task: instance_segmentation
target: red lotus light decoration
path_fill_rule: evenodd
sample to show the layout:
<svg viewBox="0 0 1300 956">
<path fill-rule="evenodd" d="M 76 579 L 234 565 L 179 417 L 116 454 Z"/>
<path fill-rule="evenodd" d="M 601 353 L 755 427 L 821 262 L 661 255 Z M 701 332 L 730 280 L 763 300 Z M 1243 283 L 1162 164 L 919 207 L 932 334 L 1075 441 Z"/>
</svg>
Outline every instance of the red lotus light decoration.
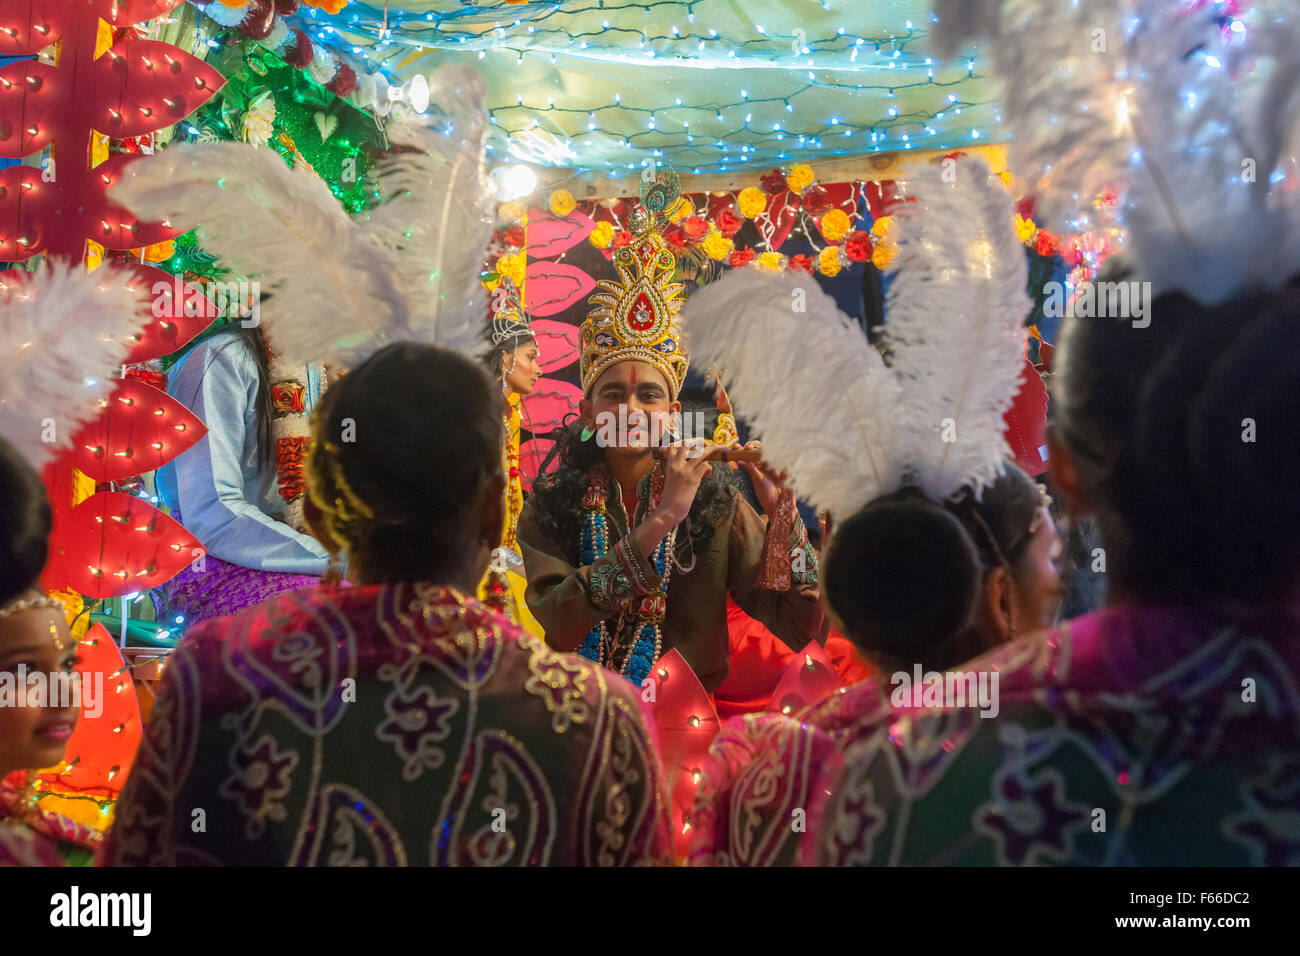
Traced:
<svg viewBox="0 0 1300 956">
<path fill-rule="evenodd" d="M 207 433 L 206 427 L 192 412 L 162 391 L 137 379 L 129 378 L 119 382 L 114 392 L 104 402 L 106 413 L 80 430 L 73 440 L 73 448 L 67 453 L 67 461 L 97 481 L 121 481 L 138 474 L 156 469 L 189 448 Z"/>
<path fill-rule="evenodd" d="M 137 263 L 129 263 L 117 267 L 134 272 L 137 278 L 132 284 L 148 289 L 154 318 L 138 332 L 135 346 L 126 359 L 126 364 L 141 363 L 176 351 L 205 329 L 219 313 L 215 304 L 206 297 L 199 286 L 156 268 Z"/>
<path fill-rule="evenodd" d="M 88 693 L 83 693 L 83 709 L 65 752 L 65 770 L 41 774 L 45 789 L 57 795 L 74 795 L 100 800 L 116 798 L 128 778 L 142 734 L 142 724 L 138 699 L 133 690 L 131 674 L 112 638 L 101 624 L 94 624 L 78 645 L 79 662 L 76 668 L 84 688 L 94 688 L 90 693 L 103 695 L 91 701 Z"/>
<path fill-rule="evenodd" d="M 651 708 L 658 740 L 658 752 L 669 792 L 675 857 L 680 860 L 686 858 L 691 839 L 690 813 L 710 746 L 721 725 L 711 699 L 692 669 L 677 650 L 673 649 L 659 659 L 652 668 L 648 679 L 655 683 L 655 697 Z"/>
<path fill-rule="evenodd" d="M 123 139 L 151 133 L 176 123 L 210 99 L 225 83 L 221 74 L 172 44 L 126 36 L 96 57 L 99 20 L 120 28 L 152 19 L 180 5 L 180 0 L 8 0 L 0 11 L 0 56 L 30 56 L 60 41 L 57 66 L 27 58 L 0 69 L 0 157 L 22 158 L 52 145 L 55 162 L 44 170 L 22 165 L 0 172 L 0 261 L 22 261 L 38 254 L 82 262 L 88 237 L 111 250 L 131 250 L 177 236 L 182 232 L 165 223 L 143 222 L 107 200 L 106 190 L 135 155 L 121 154 L 92 167 L 89 150 L 97 133 Z M 46 587 L 72 588 L 92 597 L 109 597 L 161 584 L 191 561 L 196 542 L 184 529 L 145 501 L 117 493 L 95 494 L 69 512 L 70 468 L 75 465 L 101 481 L 119 480 L 159 466 L 195 443 L 204 433 L 197 419 L 157 389 L 137 381 L 124 381 L 110 399 L 105 417 L 81 430 L 76 447 L 45 472 L 56 515 Z M 177 350 L 207 325 L 208 308 L 187 310 L 186 303 L 202 301 L 161 271 L 137 267 L 141 282 L 165 282 L 175 291 L 153 297 L 153 321 L 143 330 L 128 361 L 142 362 Z"/>
<path fill-rule="evenodd" d="M 805 707 L 838 689 L 843 683 L 824 647 L 811 641 L 804 650 L 796 653 L 780 679 L 770 698 L 765 710 L 790 715 L 797 713 Z"/>
<path fill-rule="evenodd" d="M 59 542 L 52 542 L 52 555 L 47 573 L 80 593 L 96 599 L 115 597 L 161 585 L 204 553 L 200 544 L 184 527 L 141 498 L 121 492 L 101 492 L 87 498 L 68 512 L 62 524 L 64 534 Z"/>
</svg>

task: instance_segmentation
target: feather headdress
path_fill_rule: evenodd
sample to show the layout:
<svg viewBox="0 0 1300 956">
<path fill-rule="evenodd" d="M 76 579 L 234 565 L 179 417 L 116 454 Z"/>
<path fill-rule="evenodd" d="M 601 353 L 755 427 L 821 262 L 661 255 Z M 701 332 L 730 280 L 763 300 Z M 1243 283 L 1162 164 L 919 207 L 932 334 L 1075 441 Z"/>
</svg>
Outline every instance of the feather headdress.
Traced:
<svg viewBox="0 0 1300 956">
<path fill-rule="evenodd" d="M 434 83 L 448 97 L 465 96 L 465 104 L 440 132 L 420 128 L 412 118 L 395 124 L 391 138 L 412 148 L 381 164 L 377 182 L 390 201 L 359 221 L 348 216 L 325 183 L 308 168 L 289 169 L 275 151 L 231 143 L 181 145 L 132 165 L 113 191 L 113 199 L 140 216 L 185 226 L 197 223 L 204 244 L 237 272 L 255 280 L 276 297 L 275 308 L 263 319 L 272 348 L 287 362 L 297 364 L 326 360 L 348 367 L 389 342 L 403 340 L 437 343 L 470 352 L 476 347 L 486 295 L 479 282 L 482 255 L 491 233 L 490 193 L 484 173 L 483 86 L 475 74 L 463 68 L 445 68 Z"/>
<path fill-rule="evenodd" d="M 100 403 L 114 387 L 112 379 L 133 346 L 132 336 L 151 319 L 145 285 L 131 286 L 133 275 L 106 266 L 92 273 L 57 262 L 34 274 L 13 270 L 0 273 L 0 433 L 39 470 L 58 449 L 66 447 L 79 426 L 101 414 Z M 87 316 L 96 317 L 88 326 Z"/>
<path fill-rule="evenodd" d="M 964 4 L 959 16 L 946 0 L 938 5 L 938 46 L 949 51 L 988 32 L 995 72 L 1006 87 L 1002 121 L 1011 134 L 1010 166 L 1025 177 L 1040 200 L 1039 221 L 1055 227 L 1112 224 L 1128 229 L 1127 253 L 1156 292 L 1178 288 L 1209 305 L 1245 288 L 1272 285 L 1300 269 L 1300 200 L 1293 151 L 1300 128 L 1300 28 L 1292 3 L 1262 0 L 1246 13 L 1223 3 L 1174 4 L 1160 0 L 1099 0 L 1083 5 L 1046 0 L 982 0 Z M 1096 211 L 1095 197 L 1104 189 L 1113 189 L 1125 199 L 1114 211 Z"/>
<path fill-rule="evenodd" d="M 907 183 L 916 203 L 906 203 L 896 215 L 899 271 L 890 288 L 886 308 L 885 338 L 904 394 L 897 415 L 901 457 L 924 493 L 939 502 L 969 483 L 979 489 L 996 478 L 1010 451 L 1004 437 L 1004 417 L 1018 389 L 1027 340 L 1024 322 L 1033 305 L 1026 292 L 1027 266 L 1024 251 L 1013 230 L 1013 202 L 980 159 L 966 159 L 952 169 L 957 181 L 948 183 L 931 171 Z"/>
<path fill-rule="evenodd" d="M 910 481 L 938 501 L 969 485 L 977 491 L 996 477 L 1008 453 L 1001 421 L 1018 388 L 1025 346 L 1023 322 L 1031 304 L 1025 292 L 1026 260 L 1013 232 L 1009 198 L 979 160 L 964 160 L 955 184 L 914 182 L 918 200 L 899 215 L 900 252 L 886 329 L 893 357 L 889 368 L 861 331 L 810 278 L 735 271 L 694 295 L 683 314 L 694 355 L 722 369 L 729 390 L 764 443 L 764 459 L 790 473 L 793 486 L 817 507 L 845 516 Z"/>
<path fill-rule="evenodd" d="M 393 338 L 405 338 L 409 329 L 409 310 L 394 281 L 392 260 L 352 221 L 324 182 L 307 168 L 290 169 L 273 150 L 235 143 L 181 144 L 132 164 L 112 191 L 112 198 L 141 217 L 166 221 L 181 229 L 198 225 L 204 247 L 218 255 L 235 272 L 257 282 L 277 299 L 273 321 L 269 315 L 265 329 L 272 348 L 292 365 L 330 359 L 347 365 Z"/>
<path fill-rule="evenodd" d="M 483 256 L 495 229 L 494 202 L 486 171 L 487 117 L 483 79 L 469 67 L 451 65 L 435 73 L 431 86 L 431 101 L 442 108 L 443 118 L 432 127 L 422 124 L 417 115 L 406 109 L 396 110 L 386 129 L 389 141 L 409 149 L 382 159 L 374 171 L 375 185 L 388 200 L 362 218 L 362 226 L 377 244 L 395 254 L 399 286 L 410 307 L 412 332 L 419 341 L 436 342 L 468 354 L 478 347 L 488 294 L 480 282 Z"/>
</svg>

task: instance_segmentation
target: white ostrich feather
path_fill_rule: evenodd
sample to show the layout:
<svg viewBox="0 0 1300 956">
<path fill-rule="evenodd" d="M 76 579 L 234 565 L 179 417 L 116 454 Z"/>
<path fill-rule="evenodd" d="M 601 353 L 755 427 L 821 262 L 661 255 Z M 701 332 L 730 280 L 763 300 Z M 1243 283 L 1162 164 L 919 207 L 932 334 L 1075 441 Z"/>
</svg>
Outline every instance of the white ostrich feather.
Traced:
<svg viewBox="0 0 1300 956">
<path fill-rule="evenodd" d="M 898 413 L 899 454 L 912 478 L 932 500 L 943 501 L 969 484 L 978 493 L 998 476 L 1010 452 L 1004 436 L 1004 417 L 1018 390 L 1026 343 L 1024 321 L 1033 304 L 1026 293 L 1027 268 L 1023 247 L 1014 234 L 1012 201 L 981 160 L 968 158 L 955 168 L 955 182 L 944 182 L 937 172 L 907 182 L 919 202 L 906 204 L 898 214 L 898 270 L 887 299 L 885 334 L 903 396 Z"/>
<path fill-rule="evenodd" d="M 382 159 L 375 171 L 376 185 L 390 199 L 364 217 L 364 228 L 380 246 L 392 252 L 396 258 L 399 284 L 406 297 L 417 337 L 471 354 L 482 346 L 479 340 L 487 307 L 487 293 L 480 281 L 484 254 L 494 232 L 494 197 L 486 172 L 486 121 L 484 81 L 474 70 L 461 66 L 446 66 L 433 75 L 429 97 L 442 115 L 432 123 L 406 109 L 395 111 L 386 131 L 391 142 L 414 149 Z"/>
<path fill-rule="evenodd" d="M 1094 0 L 1082 5 L 1050 0 L 980 0 L 957 11 L 951 0 L 937 0 L 936 45 L 948 51 L 980 39 L 1004 88 L 1003 124 L 1011 135 L 1009 167 L 1026 178 L 1039 199 L 1038 222 L 1053 229 L 1122 225 L 1128 229 L 1128 251 L 1141 279 L 1152 282 L 1154 293 L 1178 288 L 1207 304 L 1219 303 L 1243 288 L 1274 284 L 1300 269 L 1300 195 L 1294 187 L 1298 172 L 1288 153 L 1296 147 L 1300 122 L 1300 32 L 1294 0 L 1261 0 L 1237 20 L 1243 30 L 1226 32 L 1213 5 L 1198 6 L 1158 0 Z M 1111 186 L 1125 199 L 1117 221 L 1093 208 L 1096 194 Z"/>
<path fill-rule="evenodd" d="M 734 271 L 695 293 L 682 311 L 693 362 L 719 368 L 735 407 L 764 443 L 764 460 L 790 473 L 793 487 L 815 506 L 847 517 L 872 499 L 897 489 L 902 475 L 895 447 L 899 387 L 859 327 L 809 278 L 765 274 L 750 269 Z M 800 291 L 807 311 L 796 311 Z"/>
<path fill-rule="evenodd" d="M 1144 14 L 1129 43 L 1129 70 L 1139 77 L 1132 118 L 1138 159 L 1132 166 L 1125 210 L 1131 254 L 1155 293 L 1178 288 L 1205 304 L 1219 303 L 1245 288 L 1273 286 L 1300 269 L 1300 206 L 1294 150 L 1300 143 L 1300 26 L 1296 4 L 1257 3 L 1245 19 L 1244 40 L 1230 43 L 1208 8 L 1162 19 L 1149 0 L 1137 5 Z"/>
<path fill-rule="evenodd" d="M 101 402 L 114 388 L 113 377 L 130 351 L 134 334 L 151 319 L 145 287 L 129 288 L 130 274 L 106 266 L 92 273 L 58 262 L 15 283 L 13 273 L 0 274 L 0 432 L 35 468 L 41 468 L 59 448 L 67 448 L 78 427 L 101 414 Z"/>
<path fill-rule="evenodd" d="M 217 254 L 237 274 L 247 276 L 276 298 L 267 311 L 266 333 L 273 349 L 294 365 L 327 360 L 346 367 L 390 341 L 411 338 L 407 305 L 394 282 L 392 256 L 380 248 L 351 220 L 325 183 L 308 169 L 290 169 L 275 151 L 234 143 L 178 145 L 130 166 L 110 197 L 143 218 L 167 221 L 182 228 L 198 224 L 204 247 Z"/>
</svg>

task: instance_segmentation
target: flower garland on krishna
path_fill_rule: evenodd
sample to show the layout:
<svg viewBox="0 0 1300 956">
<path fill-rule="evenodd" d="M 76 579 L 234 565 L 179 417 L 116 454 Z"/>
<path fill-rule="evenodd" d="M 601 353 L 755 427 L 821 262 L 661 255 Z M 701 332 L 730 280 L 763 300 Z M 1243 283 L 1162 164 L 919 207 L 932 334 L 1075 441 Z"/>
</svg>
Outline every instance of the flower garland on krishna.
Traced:
<svg viewBox="0 0 1300 956">
<path fill-rule="evenodd" d="M 589 632 L 577 651 L 586 658 L 616 670 L 637 685 L 641 685 L 662 653 L 662 625 L 666 612 L 668 587 L 673 562 L 669 560 L 678 534 L 675 529 L 659 541 L 649 560 L 661 582 L 659 588 L 644 595 L 630 620 L 624 610 L 618 613 L 612 632 L 604 619 Z M 582 504 L 584 519 L 579 542 L 580 562 L 590 566 L 608 553 L 609 539 L 606 505 L 610 476 L 604 464 L 593 470 Z M 617 563 L 603 563 L 593 570 L 593 590 L 607 591 L 620 599 L 632 595 L 631 583 L 624 573 L 636 574 L 637 563 L 631 556 L 621 554 L 628 542 L 620 541 L 614 544 Z M 643 487 L 633 527 L 658 504 L 662 496 L 665 476 L 662 463 L 657 463 Z M 598 575 L 609 579 L 605 581 L 594 580 Z"/>
</svg>

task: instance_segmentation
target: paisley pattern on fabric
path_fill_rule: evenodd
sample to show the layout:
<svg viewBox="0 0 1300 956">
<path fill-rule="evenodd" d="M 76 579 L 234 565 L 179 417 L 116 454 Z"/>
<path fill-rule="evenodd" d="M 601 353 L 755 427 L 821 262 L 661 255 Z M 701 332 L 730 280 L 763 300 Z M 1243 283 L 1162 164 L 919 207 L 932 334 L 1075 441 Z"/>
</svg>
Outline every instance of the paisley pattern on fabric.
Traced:
<svg viewBox="0 0 1300 956">
<path fill-rule="evenodd" d="M 455 590 L 424 584 L 395 584 L 344 589 L 300 591 L 189 631 L 166 669 L 135 768 L 122 796 L 106 856 L 112 865 L 290 865 L 313 866 L 671 864 L 667 806 L 638 697 L 622 680 L 610 687 L 598 668 L 574 655 L 557 654 L 509 620 Z M 618 813 L 597 812 L 615 803 Z"/>
<path fill-rule="evenodd" d="M 1044 635 L 1022 639 L 962 668 L 1000 672 L 1000 715 L 986 720 L 971 709 L 916 710 L 863 707 L 864 716 L 833 728 L 845 750 L 843 769 L 827 771 L 814 786 L 810 821 L 818 836 L 800 849 L 800 862 L 830 865 L 1298 865 L 1300 859 L 1300 677 L 1300 608 L 1243 612 L 1204 608 L 1116 606 L 1087 615 Z M 836 707 L 827 700 L 807 711 L 835 723 Z"/>
<path fill-rule="evenodd" d="M 696 834 L 689 853 L 692 865 L 766 866 L 794 864 L 800 842 L 808 838 L 807 811 L 812 797 L 810 790 L 821 771 L 840 764 L 839 752 L 830 737 L 799 721 L 774 713 L 746 714 L 728 721 L 713 743 L 701 777 L 691 818 Z"/>
<path fill-rule="evenodd" d="M 162 586 L 169 605 L 178 614 L 183 615 L 190 626 L 205 620 L 231 615 L 282 594 L 317 585 L 321 579 L 315 576 L 283 572 L 265 571 L 233 564 L 208 554 L 204 556 L 205 569 L 199 572 L 189 565 Z"/>
</svg>

